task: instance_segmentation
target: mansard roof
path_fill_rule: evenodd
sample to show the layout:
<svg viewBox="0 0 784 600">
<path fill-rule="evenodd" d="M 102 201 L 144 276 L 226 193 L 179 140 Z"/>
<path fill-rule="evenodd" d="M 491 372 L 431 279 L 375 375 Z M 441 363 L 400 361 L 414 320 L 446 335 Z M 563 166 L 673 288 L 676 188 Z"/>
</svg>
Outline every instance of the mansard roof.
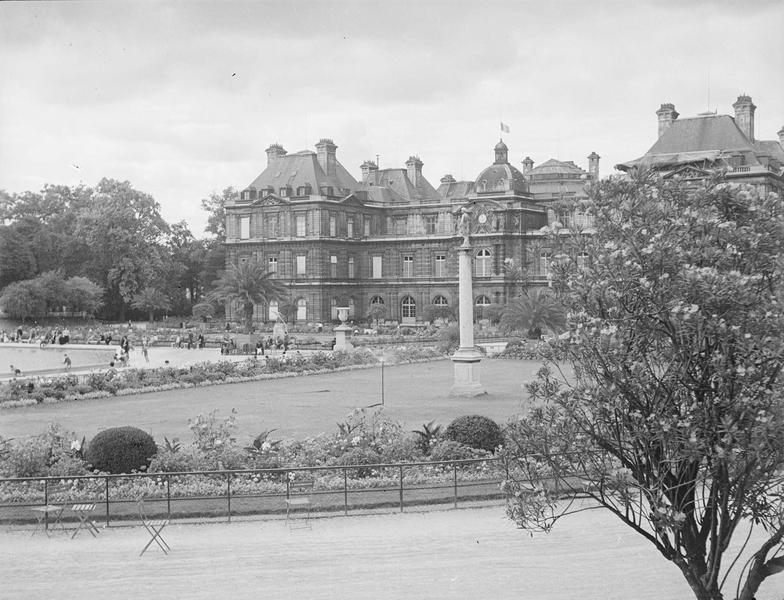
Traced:
<svg viewBox="0 0 784 600">
<path fill-rule="evenodd" d="M 638 166 L 649 167 L 672 167 L 693 162 L 726 160 L 733 156 L 742 155 L 745 166 L 761 166 L 758 155 L 767 154 L 784 162 L 784 151 L 779 143 L 774 141 L 751 141 L 738 126 L 734 118 L 728 115 L 707 114 L 695 117 L 674 120 L 645 155 L 634 160 L 619 164 L 615 167 L 625 171 Z"/>
<path fill-rule="evenodd" d="M 527 176 L 529 180 L 544 179 L 551 179 L 557 176 L 562 176 L 566 178 L 579 178 L 588 173 L 585 170 L 578 166 L 572 161 L 561 161 L 554 159 L 550 159 L 545 162 L 532 169 Z"/>
<path fill-rule="evenodd" d="M 373 185 L 363 183 L 358 185 L 358 189 L 366 191 L 371 201 L 384 204 L 420 204 L 437 203 L 443 200 L 434 187 L 420 174 L 416 185 L 409 179 L 407 169 L 400 168 L 381 169 L 377 173 L 377 184 Z"/>
<path fill-rule="evenodd" d="M 289 187 L 294 190 L 301 186 L 310 185 L 315 194 L 322 188 L 328 186 L 333 188 L 335 195 L 346 195 L 359 187 L 358 183 L 342 165 L 336 160 L 336 175 L 329 176 L 325 173 L 318 160 L 316 153 L 306 150 L 291 154 L 287 154 L 270 163 L 262 172 L 248 187 L 259 190 L 270 188 L 277 190 L 283 187 Z"/>
</svg>

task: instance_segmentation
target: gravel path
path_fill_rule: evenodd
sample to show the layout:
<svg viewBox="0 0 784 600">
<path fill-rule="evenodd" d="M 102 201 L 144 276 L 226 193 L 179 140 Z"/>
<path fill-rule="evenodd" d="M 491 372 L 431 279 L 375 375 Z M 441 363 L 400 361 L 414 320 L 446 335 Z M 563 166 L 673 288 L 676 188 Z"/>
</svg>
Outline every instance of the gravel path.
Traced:
<svg viewBox="0 0 784 600">
<path fill-rule="evenodd" d="M 312 529 L 288 530 L 283 521 L 169 525 L 164 536 L 174 551 L 166 557 L 155 547 L 139 559 L 138 553 L 149 538 L 141 527 L 107 529 L 96 539 L 81 534 L 73 540 L 63 534 L 30 536 L 29 530 L 0 533 L 0 597 L 6 600 L 34 598 L 84 599 L 99 598 L 214 600 L 218 598 L 243 599 L 426 599 L 657 600 L 689 598 L 690 592 L 678 571 L 644 542 L 606 514 L 593 511 L 574 516 L 550 534 L 530 537 L 507 520 L 501 507 L 448 511 L 315 519 Z M 784 587 L 779 585 L 758 596 L 759 600 L 780 597 Z"/>
</svg>

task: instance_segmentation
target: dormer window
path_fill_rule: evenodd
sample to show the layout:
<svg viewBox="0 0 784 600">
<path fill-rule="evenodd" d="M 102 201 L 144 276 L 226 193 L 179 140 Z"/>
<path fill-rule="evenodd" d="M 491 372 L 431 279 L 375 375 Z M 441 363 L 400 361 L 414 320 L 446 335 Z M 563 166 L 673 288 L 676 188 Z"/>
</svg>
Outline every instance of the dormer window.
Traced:
<svg viewBox="0 0 784 600">
<path fill-rule="evenodd" d="M 325 196 L 333 196 L 333 187 L 331 186 L 323 186 L 321 189 L 321 194 Z"/>
<path fill-rule="evenodd" d="M 297 189 L 297 196 L 300 197 L 308 196 L 312 193 L 312 189 L 310 185 L 302 185 L 304 186 L 299 186 Z"/>
<path fill-rule="evenodd" d="M 287 187 L 281 187 L 279 190 L 279 195 L 282 197 L 286 197 L 290 196 L 290 188 L 286 186 Z"/>
</svg>

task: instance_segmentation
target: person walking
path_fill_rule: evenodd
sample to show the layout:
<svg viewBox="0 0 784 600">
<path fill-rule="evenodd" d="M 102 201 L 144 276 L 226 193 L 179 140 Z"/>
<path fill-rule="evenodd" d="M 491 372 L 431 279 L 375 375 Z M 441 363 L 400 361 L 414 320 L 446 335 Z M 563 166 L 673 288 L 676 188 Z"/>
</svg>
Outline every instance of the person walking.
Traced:
<svg viewBox="0 0 784 600">
<path fill-rule="evenodd" d="M 68 371 L 70 370 L 72 365 L 72 361 L 68 354 L 64 354 L 64 360 L 65 370 Z"/>
<path fill-rule="evenodd" d="M 149 358 L 148 349 L 149 339 L 147 338 L 143 338 L 142 343 L 142 353 L 146 363 L 149 363 Z"/>
</svg>

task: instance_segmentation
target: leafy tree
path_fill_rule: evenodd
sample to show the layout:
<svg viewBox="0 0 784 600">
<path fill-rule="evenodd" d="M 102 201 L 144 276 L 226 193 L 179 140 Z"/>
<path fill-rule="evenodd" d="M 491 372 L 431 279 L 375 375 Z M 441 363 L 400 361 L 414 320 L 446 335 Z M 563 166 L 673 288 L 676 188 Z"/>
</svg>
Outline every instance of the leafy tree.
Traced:
<svg viewBox="0 0 784 600">
<path fill-rule="evenodd" d="M 28 239 L 15 228 L 8 226 L 0 226 L 0 289 L 13 282 L 30 278 L 34 275 L 36 261 Z"/>
<path fill-rule="evenodd" d="M 215 192 L 211 193 L 208 197 L 201 200 L 202 209 L 209 213 L 207 225 L 205 231 L 212 234 L 217 237 L 220 242 L 225 241 L 225 205 L 228 203 L 234 203 L 239 197 L 239 193 L 232 187 L 227 187 L 219 194 Z"/>
<path fill-rule="evenodd" d="M 386 305 L 382 304 L 371 304 L 368 310 L 368 321 L 377 323 L 382 319 L 386 317 L 387 313 L 387 309 Z"/>
<path fill-rule="evenodd" d="M 170 306 L 169 300 L 165 294 L 159 290 L 148 286 L 139 291 L 131 302 L 131 306 L 136 309 L 144 311 L 148 314 L 148 318 L 151 323 L 154 321 L 154 312 L 169 310 Z"/>
<path fill-rule="evenodd" d="M 547 531 L 575 506 L 559 500 L 565 492 L 581 491 L 651 543 L 667 559 L 679 568 L 698 600 L 721 600 L 729 572 L 736 567 L 739 585 L 732 598 L 751 600 L 766 578 L 784 569 L 784 493 L 781 476 L 784 465 L 784 415 L 780 374 L 784 355 L 783 271 L 784 219 L 779 198 L 759 196 L 752 187 L 735 188 L 717 180 L 694 186 L 645 174 L 629 180 L 607 180 L 591 188 L 591 197 L 579 208 L 594 216 L 596 234 L 561 237 L 562 257 L 553 280 L 558 299 L 568 312 L 568 331 L 547 346 L 545 365 L 528 389 L 534 408 L 509 427 L 508 442 L 514 476 L 505 482 L 510 516 L 522 527 Z M 586 248 L 593 260 L 588 268 L 577 269 L 573 253 Z M 746 540 L 744 557 L 739 561 L 738 544 L 729 548 L 735 536 Z M 757 536 L 745 539 L 750 528 L 758 528 Z"/>
<path fill-rule="evenodd" d="M 103 304 L 103 296 L 104 292 L 103 288 L 86 278 L 79 276 L 69 278 L 65 281 L 66 301 L 71 310 L 77 312 L 84 312 L 90 315 L 94 315 Z"/>
<path fill-rule="evenodd" d="M 10 317 L 22 320 L 29 318 L 37 318 L 45 316 L 47 307 L 46 302 L 34 280 L 26 280 L 15 282 L 5 287 L 0 298 L 0 305 L 3 309 Z"/>
<path fill-rule="evenodd" d="M 437 319 L 442 319 L 448 321 L 455 319 L 455 311 L 453 306 L 447 305 L 440 305 L 432 304 L 425 307 L 423 311 L 423 319 L 426 321 L 431 323 Z"/>
<path fill-rule="evenodd" d="M 562 330 L 565 320 L 565 315 L 562 307 L 556 300 L 553 294 L 546 290 L 533 289 L 535 290 L 525 291 L 519 296 L 512 299 L 503 310 L 500 320 L 500 327 L 505 333 L 522 332 L 530 333 L 536 330 L 542 331 L 549 330 L 556 332 Z"/>
<path fill-rule="evenodd" d="M 265 269 L 263 264 L 253 259 L 235 265 L 231 265 L 214 284 L 214 289 L 208 294 L 207 299 L 213 302 L 238 305 L 240 316 L 247 330 L 251 332 L 253 321 L 253 314 L 255 305 L 262 304 L 284 297 L 287 291 L 285 285 L 278 280 L 274 279 L 275 273 Z"/>
</svg>

